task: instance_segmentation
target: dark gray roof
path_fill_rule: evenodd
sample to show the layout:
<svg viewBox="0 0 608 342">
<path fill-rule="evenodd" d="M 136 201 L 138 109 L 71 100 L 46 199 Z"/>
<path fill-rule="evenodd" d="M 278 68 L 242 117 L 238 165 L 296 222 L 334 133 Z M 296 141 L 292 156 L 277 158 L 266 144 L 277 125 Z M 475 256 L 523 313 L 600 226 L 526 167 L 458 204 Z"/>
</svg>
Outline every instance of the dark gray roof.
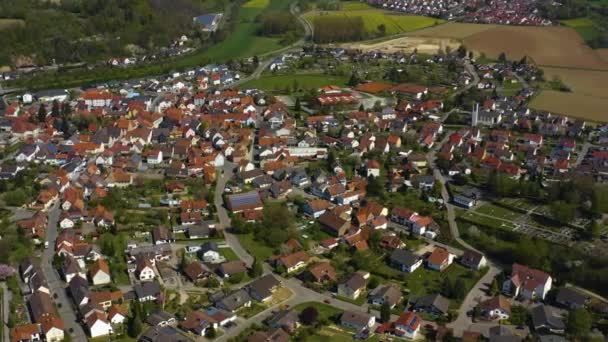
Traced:
<svg viewBox="0 0 608 342">
<path fill-rule="evenodd" d="M 238 209 L 242 208 L 249 209 L 263 205 L 259 193 L 256 191 L 251 191 L 245 193 L 232 195 L 228 197 L 228 201 L 231 209 Z"/>
<path fill-rule="evenodd" d="M 261 299 L 267 298 L 272 295 L 272 290 L 280 285 L 279 280 L 275 276 L 271 274 L 266 275 L 261 277 L 255 280 L 248 285 L 248 288 L 251 295 L 258 298 L 263 298 Z"/>
<path fill-rule="evenodd" d="M 229 311 L 233 311 L 238 309 L 247 303 L 251 301 L 251 297 L 249 295 L 243 288 L 232 293 L 227 296 L 216 302 L 217 307 L 225 309 Z"/>
<path fill-rule="evenodd" d="M 299 322 L 299 318 L 298 313 L 293 310 L 283 310 L 278 313 L 274 316 L 267 322 L 269 327 L 275 328 Z"/>
<path fill-rule="evenodd" d="M 140 284 L 136 284 L 133 288 L 136 294 L 137 298 L 144 298 L 149 296 L 156 297 L 160 294 L 160 286 L 158 282 L 147 282 Z"/>
<path fill-rule="evenodd" d="M 559 314 L 555 308 L 541 304 L 533 308 L 530 312 L 532 319 L 533 325 L 536 330 L 544 328 L 552 330 L 561 330 L 565 329 L 565 325 L 564 320 Z"/>
<path fill-rule="evenodd" d="M 175 328 L 171 327 L 152 327 L 145 332 L 139 339 L 138 342 L 181 342 L 192 341 L 178 332 Z"/>
<path fill-rule="evenodd" d="M 175 316 L 165 311 L 161 310 L 157 310 L 149 315 L 146 319 L 146 323 L 147 323 L 152 326 L 154 326 L 158 325 L 163 322 L 166 322 L 170 320 L 175 320 Z"/>
<path fill-rule="evenodd" d="M 411 266 L 419 262 L 420 258 L 420 257 L 416 255 L 409 251 L 402 249 L 395 249 L 392 253 L 390 257 L 391 262 L 401 264 L 399 265 Z"/>
<path fill-rule="evenodd" d="M 435 308 L 443 313 L 447 313 L 449 309 L 449 299 L 444 297 L 439 294 L 431 294 L 433 295 L 428 295 L 414 298 L 410 299 L 410 303 L 412 304 L 414 308 L 418 309 L 427 308 Z"/>
<path fill-rule="evenodd" d="M 358 312 L 350 311 L 345 311 L 342 315 L 340 319 L 341 322 L 353 325 L 360 326 L 367 326 L 368 323 L 371 316 L 367 314 Z"/>
<path fill-rule="evenodd" d="M 572 288 L 560 288 L 556 297 L 557 302 L 563 305 L 569 306 L 573 305 L 580 306 L 584 306 L 588 299 L 588 297 L 582 293 Z"/>
</svg>

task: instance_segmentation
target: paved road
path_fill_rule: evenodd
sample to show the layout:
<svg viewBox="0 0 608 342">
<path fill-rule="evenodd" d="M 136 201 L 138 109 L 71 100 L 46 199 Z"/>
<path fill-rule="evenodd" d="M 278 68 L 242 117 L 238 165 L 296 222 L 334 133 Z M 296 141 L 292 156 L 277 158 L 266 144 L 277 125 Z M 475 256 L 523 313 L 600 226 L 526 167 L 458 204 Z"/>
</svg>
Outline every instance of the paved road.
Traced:
<svg viewBox="0 0 608 342">
<path fill-rule="evenodd" d="M 60 278 L 58 272 L 53 268 L 52 263 L 54 252 L 54 247 L 57 236 L 58 221 L 60 213 L 59 200 L 48 210 L 48 224 L 46 232 L 46 240 L 49 244 L 48 248 L 44 249 L 41 262 L 41 267 L 50 288 L 51 293 L 54 297 L 56 295 L 55 301 L 58 305 L 58 311 L 65 324 L 66 332 L 71 331 L 72 341 L 84 342 L 88 340 L 81 325 L 79 324 L 71 302 L 67 296 L 63 282 Z"/>
<path fill-rule="evenodd" d="M 3 312 L 3 320 L 2 324 L 4 324 L 3 331 L 3 340 L 7 342 L 11 341 L 10 336 L 10 330 L 8 327 L 8 322 L 10 314 L 9 309 L 10 311 L 10 307 L 9 303 L 13 300 L 12 299 L 13 294 L 9 290 L 6 284 L 6 282 L 2 282 L 1 285 L 3 292 L 2 308 Z"/>
<path fill-rule="evenodd" d="M 465 58 L 464 61 L 464 68 L 466 72 L 470 74 L 473 78 L 473 80 L 467 85 L 452 94 L 452 98 L 462 93 L 467 91 L 473 87 L 476 87 L 477 85 L 480 81 L 480 79 L 475 68 L 471 63 L 469 59 L 470 58 Z"/>
<path fill-rule="evenodd" d="M 588 141 L 584 143 L 580 152 L 577 156 L 577 159 L 573 167 L 574 168 L 578 167 L 581 164 L 588 152 L 591 147 L 596 147 Z"/>
<path fill-rule="evenodd" d="M 501 271 L 501 270 L 491 263 L 489 269 L 487 272 L 475 285 L 467 295 L 461 305 L 457 319 L 447 325 L 447 327 L 452 328 L 454 332 L 454 336 L 462 336 L 463 331 L 468 330 L 470 326 L 476 324 L 472 322 L 472 319 L 466 314 L 481 302 L 490 298 L 487 294 L 487 291 L 490 287 L 493 280 Z"/>
</svg>

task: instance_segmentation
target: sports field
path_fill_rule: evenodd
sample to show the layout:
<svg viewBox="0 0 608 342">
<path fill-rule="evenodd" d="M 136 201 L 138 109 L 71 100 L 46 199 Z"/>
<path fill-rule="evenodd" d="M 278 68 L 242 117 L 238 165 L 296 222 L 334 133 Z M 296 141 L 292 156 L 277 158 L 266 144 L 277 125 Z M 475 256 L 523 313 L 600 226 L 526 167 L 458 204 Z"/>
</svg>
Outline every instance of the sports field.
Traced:
<svg viewBox="0 0 608 342">
<path fill-rule="evenodd" d="M 364 22 L 365 31 L 369 33 L 377 33 L 379 25 L 384 25 L 386 29 L 385 31 L 386 35 L 391 35 L 413 31 L 421 29 L 445 22 L 439 19 L 421 16 L 407 15 L 386 11 L 380 9 L 374 8 L 362 3 L 345 3 L 340 11 L 312 11 L 304 15 L 305 18 L 314 24 L 315 18 L 322 16 L 347 17 L 361 17 Z"/>
</svg>

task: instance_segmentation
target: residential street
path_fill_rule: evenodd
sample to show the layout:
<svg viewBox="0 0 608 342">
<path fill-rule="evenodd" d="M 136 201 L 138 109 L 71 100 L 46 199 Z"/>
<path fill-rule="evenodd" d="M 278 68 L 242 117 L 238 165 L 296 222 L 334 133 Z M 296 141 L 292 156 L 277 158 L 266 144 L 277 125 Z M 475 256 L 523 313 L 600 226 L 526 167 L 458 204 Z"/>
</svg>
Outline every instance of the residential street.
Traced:
<svg viewBox="0 0 608 342">
<path fill-rule="evenodd" d="M 48 210 L 48 224 L 46 232 L 46 240 L 49 244 L 48 248 L 44 249 L 41 262 L 41 267 L 50 288 L 51 294 L 54 298 L 58 312 L 65 324 L 66 332 L 70 332 L 73 341 L 83 342 L 87 341 L 86 335 L 83 329 L 79 324 L 75 313 L 72 307 L 72 303 L 66 293 L 63 282 L 60 278 L 58 272 L 53 268 L 52 263 L 54 252 L 54 246 L 58 233 L 57 229 L 60 212 L 59 200 Z"/>
</svg>

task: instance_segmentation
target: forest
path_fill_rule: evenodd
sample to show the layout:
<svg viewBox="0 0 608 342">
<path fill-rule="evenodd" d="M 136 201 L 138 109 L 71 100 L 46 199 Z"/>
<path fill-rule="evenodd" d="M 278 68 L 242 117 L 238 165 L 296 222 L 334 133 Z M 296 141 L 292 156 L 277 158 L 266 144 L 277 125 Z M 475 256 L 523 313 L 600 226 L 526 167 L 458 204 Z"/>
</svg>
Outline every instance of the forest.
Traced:
<svg viewBox="0 0 608 342">
<path fill-rule="evenodd" d="M 112 56 L 129 54 L 129 48 L 152 49 L 167 46 L 180 35 L 192 30 L 192 17 L 199 14 L 209 6 L 223 8 L 223 0 L 217 0 L 209 5 L 199 0 L 66 0 L 58 2 L 29 0 L 2 0 L 0 4 L 0 19 L 22 19 L 25 24 L 3 29 L 0 35 L 0 65 L 33 64 L 64 63 L 91 61 Z"/>
</svg>

